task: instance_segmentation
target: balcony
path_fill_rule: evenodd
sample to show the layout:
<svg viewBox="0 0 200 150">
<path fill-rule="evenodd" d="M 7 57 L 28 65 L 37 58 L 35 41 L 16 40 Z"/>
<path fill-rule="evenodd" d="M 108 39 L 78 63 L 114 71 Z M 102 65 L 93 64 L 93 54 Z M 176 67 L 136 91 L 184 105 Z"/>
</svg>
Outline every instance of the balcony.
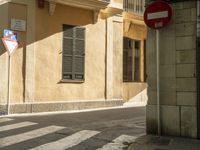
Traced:
<svg viewBox="0 0 200 150">
<path fill-rule="evenodd" d="M 143 16 L 143 15 L 145 8 L 145 0 L 124 0 L 123 3 L 123 7 L 125 12 L 132 13 L 136 15 Z"/>
<path fill-rule="evenodd" d="M 146 39 L 146 37 L 147 29 L 143 19 L 143 15 L 145 8 L 145 0 L 124 0 L 123 3 L 124 12 L 123 13 L 124 31 L 124 36 L 126 37 L 130 37 L 130 38 L 139 40 Z"/>
<path fill-rule="evenodd" d="M 105 19 L 112 16 L 119 14 L 121 14 L 123 11 L 123 0 L 44 0 L 49 2 L 49 14 L 52 15 L 54 14 L 56 6 L 56 4 L 60 4 L 65 5 L 76 7 L 90 10 L 94 12 L 94 23 L 97 21 L 99 13 L 100 11 L 101 17 L 101 18 Z M 39 1 L 41 0 L 37 0 Z"/>
<path fill-rule="evenodd" d="M 101 10 L 101 17 L 103 18 L 107 18 L 115 15 L 120 14 L 123 12 L 123 0 L 111 0 L 110 3 L 106 8 Z"/>
<path fill-rule="evenodd" d="M 100 9 L 104 9 L 110 4 L 110 0 L 45 0 L 49 2 L 49 4 L 53 6 L 54 8 L 57 3 L 65 5 L 69 5 L 70 6 L 82 8 L 91 10 L 95 11 L 99 11 Z"/>
</svg>

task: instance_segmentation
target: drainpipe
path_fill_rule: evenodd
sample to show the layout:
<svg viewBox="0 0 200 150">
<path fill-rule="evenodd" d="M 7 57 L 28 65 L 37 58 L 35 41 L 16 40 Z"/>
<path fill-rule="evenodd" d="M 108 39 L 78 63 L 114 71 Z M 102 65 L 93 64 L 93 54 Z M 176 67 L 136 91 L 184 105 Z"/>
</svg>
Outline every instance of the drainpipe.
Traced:
<svg viewBox="0 0 200 150">
<path fill-rule="evenodd" d="M 197 45 L 196 52 L 196 64 L 197 80 L 197 136 L 199 140 L 200 138 L 200 0 L 197 0 L 197 36 L 196 47 Z"/>
</svg>

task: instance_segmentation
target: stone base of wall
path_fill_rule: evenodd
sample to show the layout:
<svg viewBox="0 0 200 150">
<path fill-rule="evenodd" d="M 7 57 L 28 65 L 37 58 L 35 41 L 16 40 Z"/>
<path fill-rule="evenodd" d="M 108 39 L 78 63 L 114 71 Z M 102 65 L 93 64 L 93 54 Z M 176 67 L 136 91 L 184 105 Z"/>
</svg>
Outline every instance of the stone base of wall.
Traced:
<svg viewBox="0 0 200 150">
<path fill-rule="evenodd" d="M 197 111 L 195 106 L 173 106 L 161 105 L 160 109 L 161 127 L 161 133 L 162 135 L 173 136 L 179 136 L 193 138 L 197 138 Z M 147 133 L 150 134 L 157 134 L 157 126 L 157 105 L 147 105 L 146 109 L 147 121 Z"/>
<path fill-rule="evenodd" d="M 38 103 L 20 104 L 11 104 L 10 107 L 10 114 L 29 113 L 47 112 L 58 111 L 63 111 L 78 110 L 91 109 L 96 108 L 111 107 L 118 106 L 122 106 L 123 104 L 123 100 L 103 100 L 101 101 L 87 101 L 69 102 L 50 103 Z M 7 105 L 0 105 L 0 115 L 3 115 L 7 114 Z"/>
</svg>

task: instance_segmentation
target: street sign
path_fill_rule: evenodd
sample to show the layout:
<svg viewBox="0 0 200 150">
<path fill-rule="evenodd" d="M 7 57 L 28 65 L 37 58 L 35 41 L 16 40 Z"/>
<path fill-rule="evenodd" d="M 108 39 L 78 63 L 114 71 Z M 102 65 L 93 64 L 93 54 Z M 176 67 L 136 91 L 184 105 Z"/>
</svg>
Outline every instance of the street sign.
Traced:
<svg viewBox="0 0 200 150">
<path fill-rule="evenodd" d="M 5 47 L 9 55 L 11 55 L 18 47 L 17 37 L 15 33 L 11 30 L 5 29 L 3 33 L 3 37 L 2 40 Z"/>
<path fill-rule="evenodd" d="M 11 21 L 11 28 L 12 30 L 21 31 L 26 31 L 26 21 L 24 20 L 16 19 L 12 18 Z"/>
<path fill-rule="evenodd" d="M 8 78 L 7 83 L 8 81 L 7 98 L 7 114 L 9 114 L 10 110 L 10 84 L 11 86 L 10 80 L 11 64 L 11 54 L 13 54 L 16 49 L 17 49 L 19 44 L 18 45 L 17 36 L 12 30 L 5 29 L 3 33 L 3 36 L 2 41 L 9 55 L 8 56 Z"/>
<path fill-rule="evenodd" d="M 159 0 L 154 2 L 153 2 L 149 5 L 147 7 L 144 13 L 144 21 L 148 27 L 155 29 L 157 29 L 161 28 L 165 26 L 170 22 L 172 15 L 172 10 L 171 6 L 167 3 L 163 1 Z"/>
<path fill-rule="evenodd" d="M 16 35 L 12 30 L 4 29 L 3 36 L 5 38 L 12 40 L 17 41 L 17 36 Z"/>
<path fill-rule="evenodd" d="M 2 38 L 3 43 L 9 55 L 11 55 L 13 52 L 14 54 L 14 52 L 18 47 L 18 42 L 14 40 L 11 40 L 7 38 Z"/>
</svg>

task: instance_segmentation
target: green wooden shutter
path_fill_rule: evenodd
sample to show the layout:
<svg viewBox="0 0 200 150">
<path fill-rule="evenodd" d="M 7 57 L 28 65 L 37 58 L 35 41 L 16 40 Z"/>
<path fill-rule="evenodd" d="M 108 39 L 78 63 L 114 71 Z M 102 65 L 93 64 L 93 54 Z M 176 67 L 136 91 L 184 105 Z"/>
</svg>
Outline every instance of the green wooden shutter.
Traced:
<svg viewBox="0 0 200 150">
<path fill-rule="evenodd" d="M 84 70 L 85 54 L 85 28 L 80 27 L 76 27 L 75 30 L 75 42 L 74 59 L 74 78 L 78 80 L 83 80 L 84 78 Z"/>
<path fill-rule="evenodd" d="M 123 81 L 128 81 L 128 57 L 129 43 L 129 39 L 124 37 L 123 40 Z"/>
<path fill-rule="evenodd" d="M 63 25 L 63 65 L 63 79 L 76 80 L 83 80 L 84 78 L 84 74 L 85 48 L 85 28 L 72 26 L 68 25 Z"/>
<path fill-rule="evenodd" d="M 140 43 L 141 45 L 140 41 L 135 41 L 135 48 L 134 46 L 135 51 L 135 55 L 134 62 L 135 60 L 134 65 L 135 65 L 134 68 L 135 69 L 134 72 L 134 81 L 138 81 L 136 82 L 141 81 L 140 78 Z"/>
<path fill-rule="evenodd" d="M 62 57 L 63 55 L 62 66 L 62 78 L 65 79 L 73 79 L 73 30 L 74 26 L 67 25 L 63 25 L 63 50 Z"/>
</svg>

